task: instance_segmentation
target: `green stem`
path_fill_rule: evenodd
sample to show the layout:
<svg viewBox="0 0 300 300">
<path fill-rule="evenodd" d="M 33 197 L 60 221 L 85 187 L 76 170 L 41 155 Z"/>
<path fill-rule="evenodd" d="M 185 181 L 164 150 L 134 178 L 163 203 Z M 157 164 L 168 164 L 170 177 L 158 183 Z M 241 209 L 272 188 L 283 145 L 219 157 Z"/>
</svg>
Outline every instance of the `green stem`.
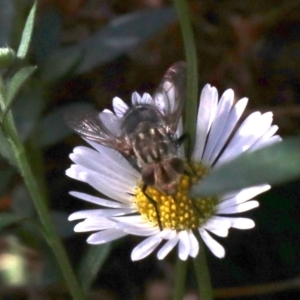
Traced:
<svg viewBox="0 0 300 300">
<path fill-rule="evenodd" d="M 35 175 L 26 155 L 24 146 L 20 141 L 16 131 L 12 117 L 11 112 L 8 112 L 4 121 L 5 132 L 6 132 L 13 149 L 18 167 L 24 179 L 24 181 L 32 198 L 34 204 L 44 231 L 46 240 L 56 258 L 73 299 L 76 300 L 84 300 L 85 298 L 84 294 L 74 273 L 63 245 L 55 230 L 47 204 L 48 203 L 46 195 L 36 179 Z"/>
<path fill-rule="evenodd" d="M 197 68 L 198 68 L 196 47 L 192 28 L 191 21 L 188 4 L 186 0 L 174 0 L 174 4 L 176 8 L 179 19 L 181 29 L 182 33 L 185 50 L 186 59 L 187 63 L 187 96 L 185 122 L 185 129 L 191 138 L 191 141 L 195 141 L 194 140 L 196 129 L 195 129 L 197 109 L 198 99 L 198 75 Z"/>
<path fill-rule="evenodd" d="M 199 292 L 199 297 L 203 300 L 212 300 L 213 298 L 213 291 L 212 289 L 210 277 L 209 270 L 207 263 L 204 244 L 201 238 L 199 236 L 200 250 L 198 255 L 194 260 L 194 264 L 197 280 Z"/>
<path fill-rule="evenodd" d="M 175 288 L 174 293 L 173 300 L 182 300 L 184 295 L 185 289 L 186 276 L 187 266 L 187 260 L 185 261 L 180 260 L 179 256 L 178 258 L 177 256 L 176 271 L 175 284 Z"/>
</svg>

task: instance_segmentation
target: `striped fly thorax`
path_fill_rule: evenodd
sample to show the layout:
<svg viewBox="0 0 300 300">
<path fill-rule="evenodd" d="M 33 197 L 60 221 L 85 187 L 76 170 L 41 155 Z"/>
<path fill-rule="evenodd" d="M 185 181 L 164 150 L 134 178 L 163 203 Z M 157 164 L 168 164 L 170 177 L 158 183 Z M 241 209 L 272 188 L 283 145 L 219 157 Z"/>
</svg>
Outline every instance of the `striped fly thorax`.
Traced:
<svg viewBox="0 0 300 300">
<path fill-rule="evenodd" d="M 159 112 L 150 106 L 139 106 L 131 109 L 125 117 L 123 125 L 124 132 L 128 137 L 128 139 L 132 145 L 133 155 L 139 168 L 143 168 L 143 165 L 159 163 L 162 161 L 167 160 L 177 155 L 177 146 L 165 128 L 163 119 Z"/>
</svg>

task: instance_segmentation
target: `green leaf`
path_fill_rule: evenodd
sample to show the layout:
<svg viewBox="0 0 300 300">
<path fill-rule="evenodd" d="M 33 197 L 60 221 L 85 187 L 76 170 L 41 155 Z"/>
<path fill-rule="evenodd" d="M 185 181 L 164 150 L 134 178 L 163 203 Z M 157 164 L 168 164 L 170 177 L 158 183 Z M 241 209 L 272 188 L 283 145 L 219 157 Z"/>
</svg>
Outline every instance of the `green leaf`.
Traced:
<svg viewBox="0 0 300 300">
<path fill-rule="evenodd" d="M 36 67 L 34 66 L 29 66 L 21 69 L 14 75 L 9 83 L 5 99 L 5 108 L 3 114 L 4 115 L 5 115 L 11 106 L 17 94 L 23 85 L 26 81 L 33 73 L 36 69 Z"/>
<path fill-rule="evenodd" d="M 233 160 L 213 170 L 202 180 L 201 180 L 192 188 L 191 193 L 194 196 L 199 196 L 216 195 L 233 191 L 252 186 L 263 184 L 280 184 L 300 177 L 300 137 L 292 137 L 268 147 L 249 153 L 245 153 Z"/>
<path fill-rule="evenodd" d="M 76 73 L 78 74 L 86 72 L 100 65 L 113 60 L 119 56 L 132 50 L 157 32 L 161 30 L 176 20 L 176 14 L 173 8 L 165 8 L 161 9 L 140 11 L 124 15 L 113 20 L 106 26 L 79 44 L 63 48 L 54 53 L 44 64 L 43 73 L 47 74 L 48 70 L 61 72 L 61 65 L 64 66 L 66 60 L 76 61 L 79 56 L 82 56 L 77 68 Z"/>
<path fill-rule="evenodd" d="M 7 137 L 4 132 L 2 127 L 0 127 L 0 154 L 9 161 L 12 165 L 16 166 L 17 165 L 15 159 L 15 157 L 10 144 Z"/>
<path fill-rule="evenodd" d="M 89 246 L 86 252 L 81 259 L 78 271 L 79 282 L 81 282 L 84 290 L 87 291 L 89 290 L 96 276 L 104 263 L 110 252 L 111 248 L 111 242 L 106 244 Z"/>
<path fill-rule="evenodd" d="M 27 54 L 32 35 L 34 24 L 35 15 L 37 4 L 37 2 L 35 2 L 29 14 L 23 31 L 21 40 L 17 53 L 17 57 L 21 59 L 25 58 L 25 57 Z"/>
<path fill-rule="evenodd" d="M 12 213 L 0 213 L 0 230 L 1 230 L 9 226 L 14 224 L 15 223 L 22 221 L 24 218 Z"/>
</svg>

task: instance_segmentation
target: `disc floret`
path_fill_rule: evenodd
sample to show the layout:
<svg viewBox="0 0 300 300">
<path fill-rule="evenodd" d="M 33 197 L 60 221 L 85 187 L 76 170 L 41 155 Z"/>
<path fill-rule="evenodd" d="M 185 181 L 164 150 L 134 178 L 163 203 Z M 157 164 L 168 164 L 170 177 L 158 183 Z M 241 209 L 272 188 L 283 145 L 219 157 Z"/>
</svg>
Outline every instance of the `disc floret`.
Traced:
<svg viewBox="0 0 300 300">
<path fill-rule="evenodd" d="M 180 181 L 176 188 L 176 192 L 172 195 L 167 195 L 153 187 L 149 186 L 147 189 L 147 193 L 156 203 L 160 216 L 159 216 L 162 227 L 179 231 L 198 228 L 205 224 L 208 219 L 215 213 L 215 208 L 218 201 L 217 197 L 204 197 L 194 198 L 190 197 L 189 192 L 192 185 L 203 177 L 208 171 L 206 167 L 199 163 L 190 163 L 186 165 L 186 172 L 181 176 Z M 154 205 L 146 197 L 142 190 L 142 183 L 137 189 L 136 195 L 134 201 L 136 204 L 138 210 L 143 217 L 155 225 L 159 225 Z"/>
</svg>

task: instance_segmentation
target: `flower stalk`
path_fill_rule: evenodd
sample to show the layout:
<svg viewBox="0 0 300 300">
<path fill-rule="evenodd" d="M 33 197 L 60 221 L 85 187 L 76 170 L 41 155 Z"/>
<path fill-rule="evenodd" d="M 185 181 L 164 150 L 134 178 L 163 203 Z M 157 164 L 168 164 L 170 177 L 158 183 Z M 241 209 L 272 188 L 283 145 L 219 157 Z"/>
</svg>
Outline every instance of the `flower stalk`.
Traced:
<svg viewBox="0 0 300 300">
<path fill-rule="evenodd" d="M 184 261 L 177 257 L 176 268 L 176 270 L 175 275 L 176 273 L 175 282 L 174 294 L 173 299 L 176 300 L 182 300 L 184 297 L 185 288 L 186 278 L 186 274 L 188 262 L 188 260 Z"/>
<path fill-rule="evenodd" d="M 187 97 L 185 109 L 186 112 L 185 117 L 185 131 L 189 136 L 191 138 L 191 142 L 194 142 L 195 132 L 196 116 L 198 100 L 198 68 L 196 46 L 194 37 L 192 27 L 189 9 L 188 4 L 186 0 L 174 0 L 174 4 L 177 11 L 178 16 L 182 34 L 184 44 L 187 67 Z M 191 143 L 191 150 L 193 146 Z M 190 150 L 188 153 L 190 154 Z"/>
<path fill-rule="evenodd" d="M 200 250 L 198 255 L 193 260 L 198 286 L 199 295 L 202 300 L 212 300 L 213 298 L 213 292 L 211 284 L 210 275 L 206 257 L 205 249 L 204 244 L 201 238 L 199 236 L 198 239 L 200 246 Z"/>
<path fill-rule="evenodd" d="M 188 134 L 191 140 L 189 147 L 193 147 L 194 140 L 196 132 L 195 123 L 196 125 L 196 116 L 198 97 L 198 75 L 197 70 L 198 66 L 197 61 L 197 55 L 195 42 L 191 24 L 189 10 L 187 2 L 184 0 L 174 0 L 174 3 L 177 10 L 184 43 L 187 63 L 187 94 L 186 111 L 185 130 Z M 208 300 L 212 300 L 212 292 L 210 280 L 209 270 L 207 265 L 203 242 L 200 252 L 194 260 L 199 292 L 201 299 Z M 187 262 L 181 262 L 178 257 L 177 266 L 178 269 L 175 288 L 175 300 L 183 299 L 183 288 L 184 290 L 186 272 L 182 272 L 186 269 Z M 188 155 L 191 155 L 191 149 L 187 149 Z"/>
</svg>

